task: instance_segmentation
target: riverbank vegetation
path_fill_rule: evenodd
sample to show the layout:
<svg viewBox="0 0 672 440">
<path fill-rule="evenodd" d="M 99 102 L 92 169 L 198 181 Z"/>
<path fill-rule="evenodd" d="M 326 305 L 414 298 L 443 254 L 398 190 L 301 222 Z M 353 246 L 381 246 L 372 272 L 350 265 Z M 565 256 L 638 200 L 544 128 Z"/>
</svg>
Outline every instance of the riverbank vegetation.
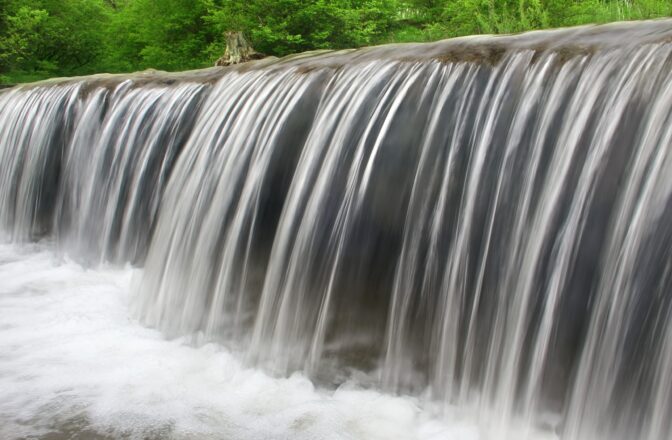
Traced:
<svg viewBox="0 0 672 440">
<path fill-rule="evenodd" d="M 175 71 L 211 66 L 224 50 L 224 31 L 242 30 L 258 52 L 280 56 L 312 49 L 336 49 L 396 42 L 428 41 L 473 34 L 510 33 L 536 29 L 625 20 L 648 19 L 672 15 L 672 0 L 244 0 L 0 0 L 0 83 L 26 82 L 49 77 L 88 74 L 99 72 L 127 72 L 150 68 Z"/>
</svg>

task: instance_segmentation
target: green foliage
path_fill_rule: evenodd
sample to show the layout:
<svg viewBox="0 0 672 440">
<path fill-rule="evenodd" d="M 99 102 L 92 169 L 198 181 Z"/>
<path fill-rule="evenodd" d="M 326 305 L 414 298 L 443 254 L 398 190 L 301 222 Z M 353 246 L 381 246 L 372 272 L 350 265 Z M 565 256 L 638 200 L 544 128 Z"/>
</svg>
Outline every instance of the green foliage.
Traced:
<svg viewBox="0 0 672 440">
<path fill-rule="evenodd" d="M 103 63 L 108 71 L 124 71 L 151 68 L 166 70 L 178 70 L 188 66 L 198 67 L 207 64 L 208 58 L 206 54 L 207 46 L 213 39 L 212 29 L 205 24 L 208 2 L 201 0 L 134 0 L 125 2 L 113 15 L 107 27 L 107 46 Z"/>
<path fill-rule="evenodd" d="M 220 35 L 227 30 L 244 30 L 258 51 L 271 55 L 282 55 L 306 50 L 355 47 L 371 44 L 381 39 L 395 24 L 397 2 L 392 0 L 260 0 L 245 2 L 234 0 L 210 0 L 209 13 L 206 19 Z"/>
<path fill-rule="evenodd" d="M 545 28 L 550 26 L 548 12 L 540 0 L 463 0 L 459 4 L 455 2 L 447 4 L 444 10 L 444 20 L 448 35 L 453 36 L 485 33 L 490 34 L 513 33 L 527 30 Z"/>
<path fill-rule="evenodd" d="M 25 72 L 40 72 L 51 75 L 59 73 L 66 74 L 91 72 L 95 70 L 95 65 L 102 53 L 104 36 L 101 30 L 107 21 L 109 12 L 102 1 L 90 0 L 5 0 L 2 14 L 0 18 L 0 54 L 0 72 L 18 71 Z"/>
<path fill-rule="evenodd" d="M 551 26 L 568 26 L 589 23 L 604 23 L 622 20 L 633 20 L 672 16 L 672 1 L 650 0 L 611 1 L 601 0 L 585 0 L 577 2 L 569 2 L 564 8 L 557 2 L 549 3 L 549 14 L 552 18 Z"/>
<path fill-rule="evenodd" d="M 672 0 L 244 0 L 0 0 L 0 82 L 26 81 L 57 75 L 76 75 L 103 71 L 124 72 L 145 69 L 182 70 L 209 66 L 223 53 L 225 31 L 243 31 L 258 52 L 279 56 L 313 49 L 336 49 L 394 42 L 428 41 L 464 35 L 484 33 L 512 33 L 535 29 L 624 20 L 655 18 L 672 15 Z"/>
</svg>

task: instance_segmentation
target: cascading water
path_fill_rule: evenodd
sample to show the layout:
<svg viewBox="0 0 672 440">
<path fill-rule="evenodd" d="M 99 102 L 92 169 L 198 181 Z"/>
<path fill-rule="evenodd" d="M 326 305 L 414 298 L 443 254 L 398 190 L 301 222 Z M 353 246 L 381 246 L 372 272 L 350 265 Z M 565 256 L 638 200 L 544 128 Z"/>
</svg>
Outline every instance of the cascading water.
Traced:
<svg viewBox="0 0 672 440">
<path fill-rule="evenodd" d="M 502 38 L 486 37 L 313 55 L 233 69 L 191 74 L 93 78 L 27 86 L 0 93 L 0 225 L 9 240 L 52 237 L 61 251 L 90 265 L 107 261 L 143 265 L 133 300 L 142 321 L 172 337 L 187 335 L 197 344 L 215 341 L 242 352 L 248 362 L 281 376 L 302 369 L 321 383 L 340 384 L 352 368 L 370 373 L 386 391 L 422 395 L 426 402 L 476 415 L 483 438 L 525 438 L 540 428 L 566 439 L 664 439 L 672 437 L 672 167 L 672 21 L 541 32 Z"/>
</svg>

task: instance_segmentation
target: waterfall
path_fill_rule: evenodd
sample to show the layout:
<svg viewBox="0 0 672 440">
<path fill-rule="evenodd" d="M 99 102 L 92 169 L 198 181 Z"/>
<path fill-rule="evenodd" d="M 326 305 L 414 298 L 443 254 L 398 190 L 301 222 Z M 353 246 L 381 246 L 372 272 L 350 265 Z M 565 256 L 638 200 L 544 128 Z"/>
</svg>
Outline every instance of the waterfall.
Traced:
<svg viewBox="0 0 672 440">
<path fill-rule="evenodd" d="M 233 68 L 191 73 L 93 77 L 27 85 L 0 92 L 0 230 L 5 241 L 53 240 L 61 251 L 88 265 L 129 262 L 144 268 L 136 287 L 136 312 L 143 322 L 170 337 L 189 335 L 195 344 L 216 341 L 242 353 L 248 363 L 281 376 L 301 369 L 326 387 L 340 384 L 353 370 L 365 371 L 386 391 L 419 395 L 441 408 L 460 408 L 479 417 L 490 438 L 504 438 L 513 424 L 553 431 L 563 439 L 663 439 L 672 436 L 672 74 L 672 21 L 660 21 L 540 32 L 504 37 L 475 37 L 441 42 L 312 54 Z"/>
</svg>

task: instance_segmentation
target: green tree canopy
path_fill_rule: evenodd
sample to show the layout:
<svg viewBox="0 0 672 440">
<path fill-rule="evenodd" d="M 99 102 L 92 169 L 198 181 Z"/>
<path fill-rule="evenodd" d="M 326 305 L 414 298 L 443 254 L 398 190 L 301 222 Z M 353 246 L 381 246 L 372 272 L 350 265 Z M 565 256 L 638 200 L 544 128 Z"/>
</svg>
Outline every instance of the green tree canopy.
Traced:
<svg viewBox="0 0 672 440">
<path fill-rule="evenodd" d="M 424 41 L 478 33 L 507 33 L 544 28 L 632 19 L 652 18 L 672 15 L 672 0 L 244 0 L 0 0 L 0 81 L 30 80 L 57 75 L 86 74 L 96 72 L 123 72 L 146 69 L 182 70 L 210 66 L 223 53 L 225 31 L 243 31 L 258 52 L 278 56 L 314 49 L 338 49 L 393 42 Z"/>
<path fill-rule="evenodd" d="M 3 0 L 3 12 L 0 18 L 0 70 L 5 71 L 13 70 L 30 71 L 43 71 L 49 73 L 61 73 L 65 74 L 94 71 L 104 49 L 105 36 L 103 30 L 109 19 L 109 8 L 100 0 Z"/>
</svg>

